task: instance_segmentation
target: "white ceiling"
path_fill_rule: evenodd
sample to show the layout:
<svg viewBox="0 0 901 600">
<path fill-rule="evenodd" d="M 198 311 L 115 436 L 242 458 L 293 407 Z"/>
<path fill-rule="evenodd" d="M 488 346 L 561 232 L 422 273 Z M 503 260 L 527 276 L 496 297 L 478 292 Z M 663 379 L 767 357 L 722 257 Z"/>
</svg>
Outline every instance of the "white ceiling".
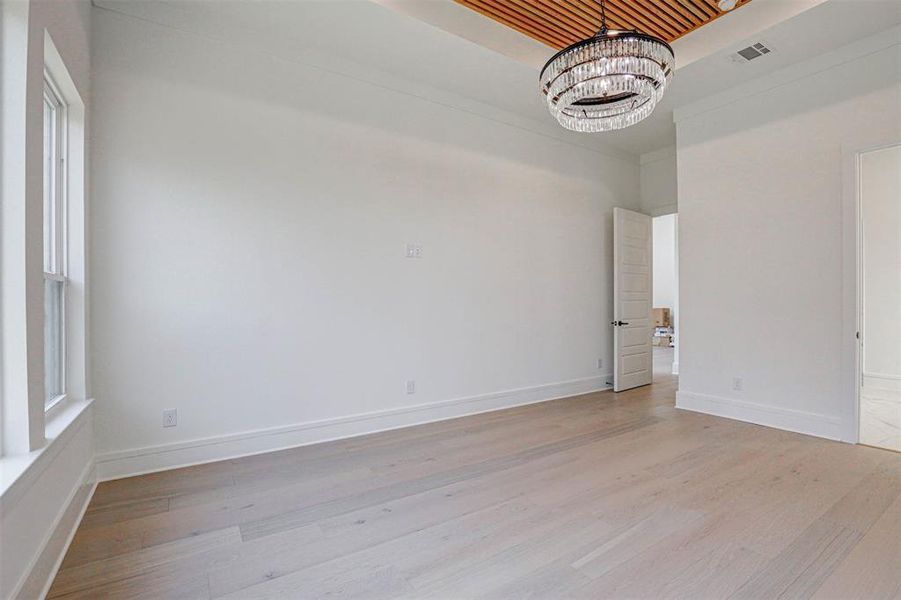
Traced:
<svg viewBox="0 0 901 600">
<path fill-rule="evenodd" d="M 603 134 L 576 134 L 562 130 L 549 116 L 537 91 L 538 68 L 554 51 L 449 0 L 226 0 L 199 2 L 176 0 L 94 0 L 95 6 L 132 15 L 165 25 L 312 65 L 528 129 L 603 152 L 643 154 L 676 142 L 671 110 L 766 73 L 901 24 L 901 0 L 758 0 L 673 44 L 681 65 L 667 95 L 654 115 L 641 124 L 622 131 Z M 751 63 L 736 64 L 728 58 L 735 51 L 761 39 L 776 51 Z"/>
</svg>

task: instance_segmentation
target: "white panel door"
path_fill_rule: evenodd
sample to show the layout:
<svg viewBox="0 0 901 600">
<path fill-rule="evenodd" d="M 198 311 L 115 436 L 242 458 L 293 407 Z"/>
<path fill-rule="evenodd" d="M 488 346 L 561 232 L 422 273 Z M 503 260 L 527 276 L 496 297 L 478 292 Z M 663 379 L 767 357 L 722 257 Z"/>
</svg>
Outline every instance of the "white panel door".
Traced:
<svg viewBox="0 0 901 600">
<path fill-rule="evenodd" d="M 652 260 L 652 217 L 620 208 L 614 208 L 614 320 L 612 324 L 614 333 L 614 391 L 620 391 L 648 384 L 652 382 Z"/>
</svg>

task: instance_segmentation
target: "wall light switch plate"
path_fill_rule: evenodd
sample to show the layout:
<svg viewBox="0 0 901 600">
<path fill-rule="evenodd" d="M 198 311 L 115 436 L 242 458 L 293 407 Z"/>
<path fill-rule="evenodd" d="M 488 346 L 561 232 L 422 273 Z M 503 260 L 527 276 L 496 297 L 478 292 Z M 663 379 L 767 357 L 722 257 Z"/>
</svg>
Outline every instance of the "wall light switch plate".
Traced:
<svg viewBox="0 0 901 600">
<path fill-rule="evenodd" d="M 177 409 L 168 409 L 163 411 L 163 427 L 173 427 L 177 426 Z"/>
</svg>

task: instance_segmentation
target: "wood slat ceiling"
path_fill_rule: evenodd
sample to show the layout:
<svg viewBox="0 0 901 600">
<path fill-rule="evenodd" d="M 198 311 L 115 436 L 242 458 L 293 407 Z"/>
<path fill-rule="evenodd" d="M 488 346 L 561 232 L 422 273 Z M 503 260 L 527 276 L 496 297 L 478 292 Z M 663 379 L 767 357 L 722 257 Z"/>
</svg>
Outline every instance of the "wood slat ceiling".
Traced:
<svg viewBox="0 0 901 600">
<path fill-rule="evenodd" d="M 600 5 L 599 0 L 455 0 L 461 4 L 556 49 L 561 49 L 576 42 L 594 35 L 601 26 Z M 638 30 L 671 42 L 725 14 L 717 6 L 717 0 L 606 0 L 607 26 L 612 29 Z M 739 0 L 737 8 L 752 0 Z"/>
</svg>

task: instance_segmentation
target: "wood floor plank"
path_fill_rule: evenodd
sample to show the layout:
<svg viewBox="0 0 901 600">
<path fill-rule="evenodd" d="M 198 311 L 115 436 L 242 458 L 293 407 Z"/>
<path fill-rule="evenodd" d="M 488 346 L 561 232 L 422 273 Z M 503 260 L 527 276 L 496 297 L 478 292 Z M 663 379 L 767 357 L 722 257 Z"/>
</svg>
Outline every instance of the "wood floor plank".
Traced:
<svg viewBox="0 0 901 600">
<path fill-rule="evenodd" d="M 574 488 L 571 483 L 573 479 L 590 479 L 583 475 L 591 469 L 591 463 L 578 461 L 579 453 L 574 448 L 570 454 L 563 453 L 549 454 L 533 462 L 521 464 L 509 470 L 494 472 L 480 479 L 463 479 L 453 484 L 363 508 L 356 511 L 317 521 L 328 537 L 318 543 L 318 551 L 314 553 L 301 549 L 295 552 L 280 552 L 276 557 L 262 556 L 256 560 L 244 561 L 239 567 L 226 569 L 220 574 L 211 574 L 214 596 L 221 588 L 230 589 L 234 585 L 217 580 L 260 580 L 264 575 L 270 578 L 304 568 L 314 563 L 316 557 L 324 560 L 420 531 L 452 522 L 456 519 L 507 500 L 523 497 L 535 489 Z M 603 477 L 617 462 L 611 462 L 607 470 L 595 469 L 594 476 Z M 253 540 L 259 542 L 282 535 L 284 532 Z"/>
<path fill-rule="evenodd" d="M 63 569 L 131 552 L 141 548 L 143 535 L 139 532 L 127 530 L 120 530 L 114 526 L 106 529 L 105 535 L 101 536 L 95 535 L 96 529 L 79 527 L 76 531 L 69 549 L 61 565 Z"/>
<path fill-rule="evenodd" d="M 60 570 L 54 582 L 52 597 L 101 586 L 116 580 L 133 577 L 170 562 L 183 560 L 189 556 L 231 544 L 241 543 L 240 533 L 236 526 L 144 549 L 73 567 Z"/>
<path fill-rule="evenodd" d="M 898 531 L 898 525 L 901 521 L 901 497 L 899 497 L 873 525 L 842 563 L 833 571 L 814 594 L 815 598 L 826 599 L 859 597 L 875 600 L 883 599 L 887 600 L 901 597 L 901 578 L 897 575 L 901 567 L 901 536 Z"/>
<path fill-rule="evenodd" d="M 170 510 L 170 497 L 160 497 L 143 500 L 127 501 L 111 504 L 103 505 L 87 510 L 80 525 L 83 529 L 89 529 L 97 527 L 110 525 L 145 516 L 158 514 Z"/>
<path fill-rule="evenodd" d="M 809 526 L 782 552 L 771 561 L 736 593 L 736 598 L 786 597 L 799 598 L 810 598 L 837 567 L 852 551 L 871 527 L 901 494 L 901 475 L 893 469 L 877 468 L 866 480 L 843 497 L 828 511 Z M 873 557 L 884 561 L 887 557 Z"/>
<path fill-rule="evenodd" d="M 505 454 L 485 452 L 477 442 L 462 455 L 449 453 L 448 458 L 430 465 L 423 475 L 407 470 L 377 475 L 367 468 L 355 468 L 350 474 L 362 475 L 356 481 L 354 477 L 343 486 L 332 486 L 316 481 L 317 470 L 309 472 L 300 465 L 292 475 L 277 474 L 277 484 L 270 481 L 257 481 L 254 487 L 238 487 L 233 482 L 217 491 L 195 486 L 188 488 L 194 490 L 188 496 L 177 494 L 169 499 L 171 512 L 163 517 L 138 518 L 121 526 L 92 531 L 93 542 L 127 533 L 140 532 L 143 546 L 176 540 L 180 536 L 194 535 L 211 530 L 268 518 L 285 518 L 286 507 L 293 507 L 296 511 L 330 502 L 347 504 L 351 495 L 361 496 L 368 490 L 374 490 L 422 476 L 437 477 L 442 469 L 463 468 L 476 462 L 484 462 L 486 454 L 496 460 L 509 454 L 524 451 L 520 443 L 509 446 Z M 351 461 L 334 464 L 332 478 L 343 478 L 348 475 Z M 362 451 L 356 462 L 365 464 L 371 460 L 372 450 Z M 534 426 L 543 430 L 544 419 L 536 418 Z M 582 426 L 593 435 L 599 433 L 590 426 Z M 529 439 L 513 435 L 512 440 Z M 487 438 L 490 442 L 494 436 L 488 432 Z M 185 523 L 191 523 L 193 527 L 185 527 Z M 309 462 L 317 463 L 318 457 Z M 159 493 L 155 487 L 152 494 Z"/>
<path fill-rule="evenodd" d="M 654 385 L 617 394 L 603 392 L 338 441 L 104 483 L 99 486 L 52 587 L 50 598 L 396 598 L 703 598 L 748 597 L 893 598 L 901 588 L 901 455 L 674 409 L 675 377 L 661 377 Z"/>
<path fill-rule="evenodd" d="M 679 531 L 691 527 L 704 517 L 703 512 L 689 511 L 668 506 L 662 506 L 651 514 L 633 523 L 628 524 L 614 536 L 571 563 L 572 567 L 593 579 L 601 576 L 645 550 Z"/>
<path fill-rule="evenodd" d="M 391 485 L 360 494 L 352 495 L 303 509 L 288 511 L 277 516 L 250 522 L 241 526 L 242 537 L 252 539 L 293 527 L 299 527 L 323 519 L 402 497 L 417 494 L 427 490 L 446 486 L 462 480 L 479 477 L 492 472 L 508 469 L 528 461 L 588 444 L 607 437 L 616 436 L 653 423 L 651 417 L 604 428 L 598 431 L 527 449 L 513 456 L 487 460 L 477 464 L 425 476 L 401 485 Z"/>
<path fill-rule="evenodd" d="M 447 562 L 459 555 L 477 551 L 497 539 L 508 539 L 515 530 L 527 528 L 546 515 L 544 511 L 521 500 L 514 499 L 480 510 L 472 511 L 454 519 L 444 519 L 433 526 L 419 529 L 357 551 L 336 553 L 334 559 L 282 574 L 276 571 L 266 581 L 258 575 L 254 579 L 240 579 L 241 574 L 224 570 L 211 576 L 211 592 L 213 597 L 241 597 L 240 590 L 247 589 L 249 594 L 260 592 L 270 595 L 287 594 L 293 590 L 300 596 L 311 597 L 306 587 L 320 578 L 328 580 L 337 579 L 343 573 L 362 570 L 367 573 L 392 572 L 401 574 L 406 582 L 415 574 Z"/>
</svg>

